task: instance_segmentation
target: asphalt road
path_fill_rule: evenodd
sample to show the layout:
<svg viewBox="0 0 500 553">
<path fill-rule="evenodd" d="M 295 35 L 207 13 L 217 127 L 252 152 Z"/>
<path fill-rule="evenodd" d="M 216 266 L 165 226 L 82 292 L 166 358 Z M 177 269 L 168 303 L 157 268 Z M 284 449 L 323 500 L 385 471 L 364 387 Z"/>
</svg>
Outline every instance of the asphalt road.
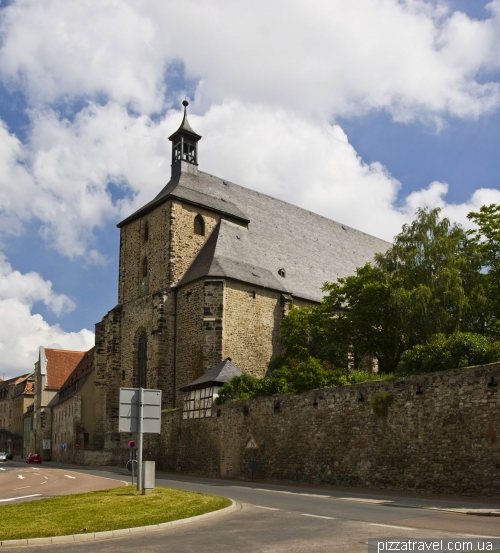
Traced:
<svg viewBox="0 0 500 553">
<path fill-rule="evenodd" d="M 50 468 L 44 465 L 24 464 L 18 461 L 13 461 L 0 465 L 0 506 L 18 503 L 49 497 L 107 489 L 121 485 L 125 485 L 126 481 L 119 481 L 115 478 L 111 478 L 56 468 Z"/>
<path fill-rule="evenodd" d="M 367 538 L 416 538 L 482 536 L 500 536 L 500 518 L 474 516 L 417 508 L 417 504 L 441 507 L 475 506 L 454 499 L 406 498 L 333 491 L 193 478 L 180 478 L 157 474 L 157 485 L 196 491 L 229 497 L 242 504 L 241 510 L 215 519 L 185 525 L 175 528 L 105 540 L 95 540 L 79 543 L 32 547 L 23 547 L 21 551 L 89 552 L 110 553 L 130 550 L 152 552 L 271 552 L 367 552 Z M 102 476 L 119 480 L 127 479 L 124 474 L 112 470 L 72 469 L 72 474 Z M 498 508 L 498 503 L 483 503 L 476 506 Z M 19 548 L 1 547 L 2 551 L 20 551 Z M 65 475 L 67 469 L 54 469 Z"/>
</svg>

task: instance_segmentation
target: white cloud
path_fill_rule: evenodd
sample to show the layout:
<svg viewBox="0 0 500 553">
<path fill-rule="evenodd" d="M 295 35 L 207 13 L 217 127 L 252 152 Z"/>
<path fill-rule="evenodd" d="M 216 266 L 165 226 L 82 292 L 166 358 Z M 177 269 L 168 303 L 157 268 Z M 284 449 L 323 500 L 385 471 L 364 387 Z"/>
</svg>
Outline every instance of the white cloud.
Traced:
<svg viewBox="0 0 500 553">
<path fill-rule="evenodd" d="M 500 0 L 490 2 L 490 19 L 478 22 L 459 12 L 447 12 L 440 3 L 417 0 L 318 0 L 313 6 L 305 0 L 252 1 L 247 2 L 196 0 L 158 2 L 154 0 L 88 0 L 71 4 L 63 0 L 17 0 L 4 9 L 0 30 L 3 40 L 0 56 L 0 70 L 5 81 L 24 90 L 34 104 L 70 100 L 81 95 L 104 96 L 123 105 L 128 104 L 140 112 L 149 113 L 163 109 L 165 90 L 165 73 L 172 62 L 183 62 L 188 78 L 199 81 L 197 94 L 204 111 L 227 98 L 238 99 L 246 103 L 276 106 L 323 119 L 337 116 L 359 114 L 371 109 L 388 109 L 397 120 L 410 120 L 416 117 L 437 120 L 443 116 L 476 117 L 497 107 L 500 102 L 500 85 L 485 78 L 489 71 L 500 66 Z"/>
<path fill-rule="evenodd" d="M 32 313 L 33 305 L 40 301 L 58 315 L 72 311 L 75 307 L 74 302 L 63 294 L 58 294 L 53 291 L 51 281 L 45 281 L 36 271 L 24 274 L 14 270 L 6 260 L 4 255 L 0 253 L 0 352 L 2 371 L 6 373 L 6 378 L 32 370 L 37 357 L 37 352 L 40 345 L 78 350 L 87 350 L 94 345 L 94 334 L 85 328 L 78 332 L 66 332 L 58 325 L 49 325 L 41 315 Z"/>
<path fill-rule="evenodd" d="M 200 167 L 209 172 L 347 224 L 374 235 L 390 240 L 400 231 L 403 224 L 412 220 L 417 206 L 442 207 L 444 215 L 466 226 L 471 226 L 465 215 L 472 210 L 476 210 L 485 203 L 500 203 L 500 191 L 496 189 L 479 189 L 466 202 L 455 204 L 445 201 L 449 184 L 434 182 L 427 188 L 412 193 L 405 197 L 401 193 L 401 185 L 381 163 L 364 163 L 339 125 L 315 124 L 280 110 L 245 106 L 238 102 L 230 102 L 212 108 L 202 117 L 189 116 L 194 130 L 207 137 L 200 142 Z"/>
<path fill-rule="evenodd" d="M 467 224 L 466 212 L 479 207 L 477 201 L 500 202 L 498 190 L 479 190 L 465 203 L 449 206 L 446 200 L 448 185 L 434 182 L 427 188 L 402 197 L 400 184 L 381 163 L 364 163 L 338 125 L 318 124 L 290 112 L 233 101 L 211 107 L 204 116 L 189 115 L 193 127 L 204 136 L 199 147 L 200 169 L 220 176 L 390 240 L 412 216 L 419 205 L 439 206 L 463 224 Z M 60 120 L 55 112 L 48 110 L 35 113 L 29 142 L 21 152 L 25 162 L 17 182 L 12 180 L 7 195 L 23 216 L 38 220 L 48 243 L 68 258 L 83 258 L 90 263 L 105 262 L 105 253 L 96 241 L 96 232 L 108 223 L 118 221 L 152 199 L 170 179 L 170 143 L 167 138 L 180 124 L 181 114 L 173 109 L 158 123 L 145 116 L 135 116 L 119 105 L 110 103 L 105 106 L 89 105 L 78 114 L 72 122 Z M 121 191 L 112 197 L 110 182 L 115 182 Z M 25 193 L 22 178 L 28 182 L 30 194 Z"/>
<path fill-rule="evenodd" d="M 23 222 L 30 218 L 31 212 L 29 203 L 34 191 L 34 184 L 28 169 L 25 165 L 25 153 L 22 145 L 18 138 L 9 133 L 4 123 L 0 119 L 0 237 L 0 243 L 8 234 L 17 234 L 22 230 Z"/>
<path fill-rule="evenodd" d="M 467 219 L 467 214 L 473 211 L 478 211 L 482 205 L 500 204 L 500 190 L 482 188 L 475 191 L 467 201 L 457 204 L 447 203 L 445 197 L 448 192 L 449 186 L 447 183 L 435 182 L 430 184 L 427 188 L 411 193 L 406 199 L 405 211 L 408 215 L 412 215 L 418 207 L 438 207 L 442 209 L 442 214 L 447 217 L 452 221 L 457 222 L 467 228 L 472 228 L 473 224 Z"/>
<path fill-rule="evenodd" d="M 16 270 L 13 270 L 11 265 L 7 261 L 4 255 L 0 252 L 0 301 L 4 301 L 10 299 L 15 299 L 26 305 L 31 306 L 36 302 L 42 302 L 57 315 L 71 312 L 75 307 L 74 302 L 64 294 L 56 294 L 52 289 L 52 283 L 43 279 L 38 273 L 34 272 L 23 274 Z"/>
</svg>

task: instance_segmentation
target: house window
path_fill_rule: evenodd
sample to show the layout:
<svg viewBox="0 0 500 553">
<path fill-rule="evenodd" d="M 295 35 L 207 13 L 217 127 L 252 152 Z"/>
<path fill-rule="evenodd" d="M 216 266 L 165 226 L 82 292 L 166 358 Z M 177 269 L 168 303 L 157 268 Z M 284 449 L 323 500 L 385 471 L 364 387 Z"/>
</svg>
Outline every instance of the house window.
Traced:
<svg viewBox="0 0 500 553">
<path fill-rule="evenodd" d="M 144 331 L 139 338 L 138 347 L 138 386 L 146 389 L 147 377 L 147 335 Z"/>
<path fill-rule="evenodd" d="M 142 267 L 142 277 L 147 277 L 148 275 L 148 262 L 146 256 L 143 260 Z"/>
<path fill-rule="evenodd" d="M 198 419 L 211 417 L 213 403 L 218 394 L 220 386 L 211 386 L 204 388 L 185 392 L 183 410 L 183 419 Z"/>
<path fill-rule="evenodd" d="M 84 444 L 88 444 L 89 442 L 89 433 L 84 433 Z"/>
<path fill-rule="evenodd" d="M 203 217 L 199 214 L 195 217 L 194 222 L 194 234 L 200 235 L 203 236 L 205 235 L 205 225 Z"/>
<path fill-rule="evenodd" d="M 147 242 L 149 238 L 149 223 L 150 222 L 146 221 L 144 227 L 144 235 L 143 233 L 144 242 Z"/>
</svg>

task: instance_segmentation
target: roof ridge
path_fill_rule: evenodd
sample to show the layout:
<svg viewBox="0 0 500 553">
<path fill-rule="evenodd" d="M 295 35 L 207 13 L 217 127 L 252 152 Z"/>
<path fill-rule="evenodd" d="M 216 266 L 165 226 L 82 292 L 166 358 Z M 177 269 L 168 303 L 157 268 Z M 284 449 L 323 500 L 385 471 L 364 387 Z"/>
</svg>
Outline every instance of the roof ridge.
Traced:
<svg viewBox="0 0 500 553">
<path fill-rule="evenodd" d="M 82 354 L 86 353 L 86 351 L 76 350 L 68 350 L 52 348 L 44 348 L 45 351 L 52 351 L 68 353 L 77 353 Z"/>
</svg>

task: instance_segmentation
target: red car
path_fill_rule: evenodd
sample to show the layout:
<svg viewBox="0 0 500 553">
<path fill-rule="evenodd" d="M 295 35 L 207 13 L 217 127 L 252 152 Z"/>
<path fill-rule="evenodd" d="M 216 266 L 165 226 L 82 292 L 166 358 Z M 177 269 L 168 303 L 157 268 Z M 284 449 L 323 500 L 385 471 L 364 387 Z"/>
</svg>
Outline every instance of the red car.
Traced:
<svg viewBox="0 0 500 553">
<path fill-rule="evenodd" d="M 35 453 L 29 453 L 26 459 L 26 463 L 36 463 L 40 464 L 42 463 L 42 459 L 40 455 Z"/>
</svg>

